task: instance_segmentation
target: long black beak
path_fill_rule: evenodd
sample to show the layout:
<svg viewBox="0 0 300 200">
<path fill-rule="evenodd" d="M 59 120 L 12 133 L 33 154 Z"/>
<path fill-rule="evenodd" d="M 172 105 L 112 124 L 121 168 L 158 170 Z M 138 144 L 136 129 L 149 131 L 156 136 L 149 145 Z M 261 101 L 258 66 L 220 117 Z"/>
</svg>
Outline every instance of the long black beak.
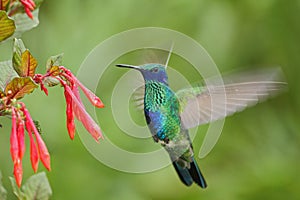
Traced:
<svg viewBox="0 0 300 200">
<path fill-rule="evenodd" d="M 138 66 L 124 64 L 116 64 L 117 67 L 130 68 L 139 70 L 141 68 Z"/>
</svg>

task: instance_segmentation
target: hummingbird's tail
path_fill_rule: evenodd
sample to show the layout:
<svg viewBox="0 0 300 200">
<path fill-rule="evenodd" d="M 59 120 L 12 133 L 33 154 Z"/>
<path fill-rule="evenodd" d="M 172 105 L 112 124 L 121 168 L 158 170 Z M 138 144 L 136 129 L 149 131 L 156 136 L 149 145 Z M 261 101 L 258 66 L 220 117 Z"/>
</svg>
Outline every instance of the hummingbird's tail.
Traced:
<svg viewBox="0 0 300 200">
<path fill-rule="evenodd" d="M 200 186 L 202 188 L 206 188 L 207 186 L 206 182 L 203 175 L 202 174 L 198 165 L 193 157 L 192 156 L 192 160 L 189 164 L 189 166 L 182 166 L 182 162 L 186 162 L 188 161 L 184 161 L 179 158 L 179 160 L 173 162 L 173 165 L 180 179 L 185 185 L 189 186 L 194 182 Z"/>
</svg>

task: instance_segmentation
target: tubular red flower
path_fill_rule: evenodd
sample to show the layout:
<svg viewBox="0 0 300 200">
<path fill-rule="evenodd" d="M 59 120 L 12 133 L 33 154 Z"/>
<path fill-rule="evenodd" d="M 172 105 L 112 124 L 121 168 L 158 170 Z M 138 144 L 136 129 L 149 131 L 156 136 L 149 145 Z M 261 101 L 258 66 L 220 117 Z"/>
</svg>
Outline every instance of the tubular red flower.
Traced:
<svg viewBox="0 0 300 200">
<path fill-rule="evenodd" d="M 74 95 L 82 106 L 84 109 L 84 106 L 81 100 L 80 95 L 80 94 L 78 89 L 79 88 L 74 85 L 71 89 Z"/>
<path fill-rule="evenodd" d="M 31 11 L 32 11 L 34 10 L 36 5 L 35 5 L 34 1 L 30 0 L 20 0 L 20 1 L 24 7 L 24 9 L 29 18 L 33 19 L 33 16 Z"/>
<path fill-rule="evenodd" d="M 39 154 L 41 161 L 47 170 L 49 171 L 51 170 L 50 161 L 50 155 L 44 142 L 40 136 L 40 135 L 36 129 L 36 128 L 33 129 L 34 131 L 37 143 L 38 148 L 39 150 Z"/>
<path fill-rule="evenodd" d="M 33 19 L 33 16 L 31 10 L 29 8 L 25 7 L 24 9 L 26 13 L 29 18 Z"/>
<path fill-rule="evenodd" d="M 39 157 L 37 148 L 33 137 L 32 134 L 30 126 L 28 122 L 28 119 L 25 123 L 26 127 L 26 129 L 28 133 L 30 140 L 30 158 L 32 167 L 35 173 L 36 171 L 37 173 L 38 165 Z"/>
<path fill-rule="evenodd" d="M 67 93 L 72 97 L 73 103 L 74 113 L 77 119 L 82 122 L 82 123 L 86 129 L 98 143 L 99 138 L 103 138 L 100 128 L 89 115 L 85 110 L 81 103 L 73 93 L 69 86 L 66 85 L 64 86 Z"/>
<path fill-rule="evenodd" d="M 43 164 L 48 171 L 52 170 L 51 169 L 50 164 L 50 155 L 45 144 L 42 139 L 31 117 L 28 111 L 23 104 L 23 105 L 22 109 L 26 119 L 27 125 L 30 129 L 31 130 L 33 131 L 36 138 L 38 150 L 39 150 L 39 156 Z"/>
<path fill-rule="evenodd" d="M 19 127 L 19 122 L 17 125 L 17 120 L 19 121 L 17 110 L 13 107 L 12 108 L 12 130 L 10 139 L 11 151 L 12 158 L 14 165 L 14 174 L 18 187 L 20 187 L 22 180 L 23 171 L 22 168 L 22 160 L 21 158 L 22 156 L 20 152 L 21 152 L 19 144 L 18 131 L 20 130 Z M 23 132 L 24 134 L 24 129 Z"/>
<path fill-rule="evenodd" d="M 17 134 L 17 125 L 16 118 L 17 120 L 16 112 L 14 107 L 12 107 L 12 129 L 10 139 L 10 149 L 13 162 L 14 164 L 19 158 L 19 148 Z"/>
<path fill-rule="evenodd" d="M 97 96 L 87 88 L 72 74 L 70 70 L 68 70 L 65 68 L 61 66 L 61 69 L 64 70 L 63 76 L 69 80 L 70 81 L 72 81 L 76 84 L 74 85 L 78 85 L 84 93 L 89 100 L 95 107 L 102 108 L 104 107 L 104 105 L 100 98 Z"/>
<path fill-rule="evenodd" d="M 14 174 L 16 181 L 17 186 L 19 187 L 21 186 L 23 171 L 22 167 L 22 163 L 21 159 L 18 158 L 14 164 Z"/>
<path fill-rule="evenodd" d="M 25 144 L 24 127 L 24 122 L 21 118 L 19 113 L 17 113 L 18 118 L 17 131 L 18 142 L 19 150 L 19 156 L 22 161 L 22 159 L 23 158 L 25 151 Z"/>
<path fill-rule="evenodd" d="M 81 88 L 84 93 L 89 100 L 95 107 L 102 108 L 104 107 L 104 105 L 100 98 L 97 96 L 83 85 L 75 76 L 72 77 L 74 78 L 76 85 L 77 85 Z"/>
<path fill-rule="evenodd" d="M 34 1 L 30 0 L 20 0 L 20 1 L 23 5 L 25 7 L 31 10 L 34 10 L 35 6 L 35 5 Z"/>
<path fill-rule="evenodd" d="M 71 97 L 68 93 L 67 91 L 66 93 L 66 88 L 64 92 L 64 93 L 66 101 L 67 107 L 66 106 L 67 123 L 67 127 L 70 138 L 73 140 L 75 135 L 75 128 L 74 119 L 73 106 L 73 102 Z"/>
</svg>

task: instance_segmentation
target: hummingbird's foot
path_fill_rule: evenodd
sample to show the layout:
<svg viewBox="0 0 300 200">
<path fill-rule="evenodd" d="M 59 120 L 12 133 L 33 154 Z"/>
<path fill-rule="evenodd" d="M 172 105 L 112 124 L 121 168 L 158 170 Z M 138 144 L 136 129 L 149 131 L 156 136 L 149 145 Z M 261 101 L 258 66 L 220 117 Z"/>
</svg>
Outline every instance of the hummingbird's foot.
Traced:
<svg viewBox="0 0 300 200">
<path fill-rule="evenodd" d="M 170 140 L 169 139 L 168 137 L 165 137 L 163 141 L 167 144 L 168 144 Z"/>
<path fill-rule="evenodd" d="M 170 140 L 169 139 L 168 137 L 163 138 L 165 139 L 161 139 L 156 135 L 152 135 L 153 140 L 157 143 L 159 143 L 163 145 L 164 145 L 168 144 Z"/>
</svg>

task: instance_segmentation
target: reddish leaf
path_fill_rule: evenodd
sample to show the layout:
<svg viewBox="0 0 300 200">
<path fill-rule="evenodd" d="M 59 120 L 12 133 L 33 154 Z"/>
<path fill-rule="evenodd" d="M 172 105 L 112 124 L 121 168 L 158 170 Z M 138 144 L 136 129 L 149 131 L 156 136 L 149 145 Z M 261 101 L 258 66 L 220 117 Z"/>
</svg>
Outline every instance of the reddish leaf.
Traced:
<svg viewBox="0 0 300 200">
<path fill-rule="evenodd" d="M 0 42 L 6 39 L 12 35 L 15 31 L 16 28 L 15 25 L 14 21 L 7 16 L 6 12 L 1 10 L 0 13 Z"/>
<path fill-rule="evenodd" d="M 52 66 L 49 68 L 50 69 L 46 71 L 49 73 L 51 73 L 52 76 L 56 76 L 60 74 L 61 73 L 60 70 L 59 66 Z"/>
<path fill-rule="evenodd" d="M 37 66 L 37 62 L 35 58 L 33 57 L 29 51 L 30 50 L 26 50 L 22 53 L 21 58 L 22 60 L 21 65 L 18 69 L 15 68 L 20 77 L 26 77 L 28 76 L 33 77 L 35 74 L 35 70 Z"/>
<path fill-rule="evenodd" d="M 6 11 L 7 10 L 7 6 L 10 0 L 0 0 L 0 10 L 5 10 Z"/>
<path fill-rule="evenodd" d="M 12 81 L 8 83 L 5 89 L 5 93 L 7 97 L 8 96 L 12 99 L 18 99 L 22 98 L 25 94 L 27 94 L 31 93 L 34 89 L 38 87 L 33 80 L 29 77 L 15 77 Z"/>
<path fill-rule="evenodd" d="M 25 51 L 21 51 L 24 49 L 19 49 L 14 53 L 13 60 L 13 66 L 18 75 L 22 77 L 26 77 L 28 76 L 33 77 L 35 74 L 35 70 L 37 66 L 37 62 L 36 60 L 27 49 Z"/>
</svg>

